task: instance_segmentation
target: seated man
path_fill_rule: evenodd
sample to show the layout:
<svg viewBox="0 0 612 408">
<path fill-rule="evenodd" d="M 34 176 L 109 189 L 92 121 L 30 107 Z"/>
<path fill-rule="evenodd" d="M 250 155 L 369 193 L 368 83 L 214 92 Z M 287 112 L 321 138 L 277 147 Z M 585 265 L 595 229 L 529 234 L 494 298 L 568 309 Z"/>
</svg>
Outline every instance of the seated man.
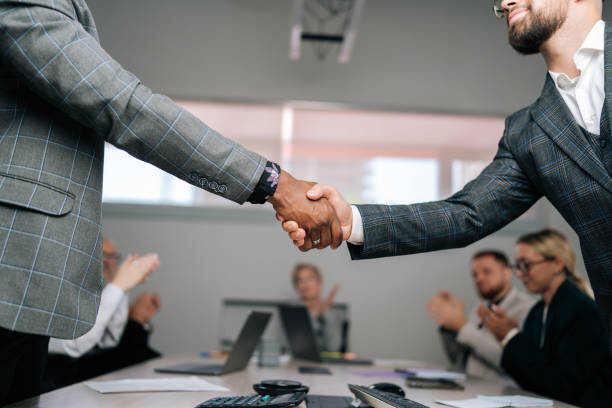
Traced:
<svg viewBox="0 0 612 408">
<path fill-rule="evenodd" d="M 298 294 L 303 305 L 309 310 L 313 327 L 318 345 L 321 351 L 339 352 L 346 352 L 348 345 L 348 322 L 345 316 L 332 310 L 332 306 L 335 295 L 338 290 L 338 285 L 334 286 L 326 298 L 322 299 L 321 293 L 322 285 L 322 276 L 318 268 L 314 265 L 306 263 L 299 263 L 294 268 L 292 274 L 292 280 L 294 287 Z"/>
<path fill-rule="evenodd" d="M 147 280 L 148 276 L 160 265 L 156 254 L 130 255 L 118 269 L 117 264 L 119 257 L 115 244 L 109 240 L 103 239 L 103 278 L 107 283 L 101 294 L 100 305 L 95 323 L 92 329 L 81 337 L 71 340 L 67 340 L 51 338 L 49 344 L 49 357 L 43 383 L 45 392 L 131 365 L 160 355 L 148 347 L 148 337 L 150 332 L 149 319 L 158 312 L 160 305 L 159 294 L 143 293 L 129 306 L 127 293 L 137 285 Z"/>
<path fill-rule="evenodd" d="M 445 350 L 455 369 L 464 370 L 469 375 L 481 378 L 494 379 L 503 376 L 503 372 L 500 367 L 502 351 L 502 347 L 492 333 L 481 324 L 477 311 L 477 306 L 466 318 L 463 303 L 447 291 L 442 291 L 428 301 L 427 308 L 433 320 L 440 324 L 440 330 Z M 473 256 L 471 266 L 472 277 L 479 296 L 486 301 L 488 308 L 492 305 L 498 305 L 509 313 L 521 325 L 535 301 L 525 294 L 512 287 L 512 274 L 507 257 L 503 253 L 493 250 L 479 251 Z"/>
</svg>

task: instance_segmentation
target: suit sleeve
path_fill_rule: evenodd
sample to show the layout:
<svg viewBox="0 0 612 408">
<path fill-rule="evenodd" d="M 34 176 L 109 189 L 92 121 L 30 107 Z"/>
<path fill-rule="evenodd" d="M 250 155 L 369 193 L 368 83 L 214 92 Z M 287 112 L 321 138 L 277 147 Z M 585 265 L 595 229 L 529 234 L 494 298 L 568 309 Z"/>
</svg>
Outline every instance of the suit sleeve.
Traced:
<svg viewBox="0 0 612 408">
<path fill-rule="evenodd" d="M 465 362 L 470 349 L 462 344 L 457 340 L 457 332 L 440 326 L 439 331 L 442 343 L 446 353 L 454 369 L 461 370 L 465 370 Z"/>
<path fill-rule="evenodd" d="M 603 334 L 597 313 L 591 309 L 577 316 L 555 345 L 557 358 L 551 358 L 536 345 L 525 333 L 521 332 L 514 336 L 503 350 L 502 359 L 502 368 L 509 374 L 524 388 L 537 393 L 566 401 L 575 400 L 599 374 L 597 368 L 609 360 L 606 347 L 602 345 Z"/>
<path fill-rule="evenodd" d="M 0 1 L 0 46 L 1 64 L 13 71 L 36 95 L 109 142 L 136 157 L 203 189 L 241 204 L 252 195 L 266 167 L 266 159 L 217 133 L 165 96 L 155 93 L 113 59 L 100 45 L 96 38 L 68 12 L 72 5 L 64 0 L 56 0 L 45 7 L 43 2 Z"/>
<path fill-rule="evenodd" d="M 502 348 L 499 342 L 485 329 L 479 329 L 476 323 L 470 321 L 460 330 L 457 337 L 457 341 L 470 348 L 473 354 L 480 359 L 485 361 L 492 366 L 499 368 L 501 363 Z"/>
<path fill-rule="evenodd" d="M 446 200 L 409 205 L 357 205 L 362 218 L 364 234 L 364 244 L 360 246 L 349 244 L 351 259 L 366 259 L 418 253 L 466 246 L 496 231 L 522 214 L 540 198 L 541 194 L 524 173 L 515 159 L 510 149 L 507 135 L 508 123 L 506 121 L 506 130 L 499 144 L 497 153 L 494 159 L 477 178 L 468 183 L 463 189 Z"/>
</svg>

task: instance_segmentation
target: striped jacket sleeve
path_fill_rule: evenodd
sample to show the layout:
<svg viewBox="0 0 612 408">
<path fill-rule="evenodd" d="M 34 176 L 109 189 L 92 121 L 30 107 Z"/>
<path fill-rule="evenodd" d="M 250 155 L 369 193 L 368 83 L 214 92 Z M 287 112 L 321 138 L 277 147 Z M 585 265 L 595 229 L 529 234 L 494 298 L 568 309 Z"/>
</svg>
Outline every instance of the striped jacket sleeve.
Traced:
<svg viewBox="0 0 612 408">
<path fill-rule="evenodd" d="M 509 147 L 506 131 L 499 144 L 498 151 L 494 159 L 477 178 L 468 183 L 463 189 L 446 200 L 408 205 L 357 205 L 362 217 L 364 232 L 364 245 L 358 246 L 349 244 L 349 249 L 352 259 L 365 259 L 410 254 L 445 249 L 463 247 L 499 229 L 522 214 L 540 198 L 541 194 L 520 168 Z"/>
<path fill-rule="evenodd" d="M 155 93 L 111 57 L 100 45 L 91 26 L 87 26 L 87 19 L 80 18 L 89 10 L 76 10 L 75 2 L 56 0 L 0 1 L 0 64 L 9 68 L 40 98 L 92 131 L 92 137 L 100 137 L 140 159 L 148 162 L 190 183 L 239 203 L 249 198 L 263 173 L 267 160 L 259 155 L 222 136 L 166 97 Z"/>
</svg>

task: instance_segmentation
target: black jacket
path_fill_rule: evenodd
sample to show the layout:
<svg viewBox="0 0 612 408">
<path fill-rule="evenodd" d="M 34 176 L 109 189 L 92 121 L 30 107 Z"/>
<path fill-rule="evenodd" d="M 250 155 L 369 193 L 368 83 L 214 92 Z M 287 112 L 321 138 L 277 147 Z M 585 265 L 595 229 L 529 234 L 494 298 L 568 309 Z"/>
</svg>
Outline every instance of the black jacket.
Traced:
<svg viewBox="0 0 612 408">
<path fill-rule="evenodd" d="M 612 407 L 612 360 L 608 351 L 608 344 L 595 302 L 567 279 L 555 292 L 548 309 L 543 347 L 539 347 L 542 331 L 542 318 L 545 305 L 543 301 L 538 302 L 531 310 L 520 333 L 511 339 L 504 349 L 502 356 L 502 366 L 514 379 L 520 385 L 527 390 L 583 407 Z"/>
</svg>

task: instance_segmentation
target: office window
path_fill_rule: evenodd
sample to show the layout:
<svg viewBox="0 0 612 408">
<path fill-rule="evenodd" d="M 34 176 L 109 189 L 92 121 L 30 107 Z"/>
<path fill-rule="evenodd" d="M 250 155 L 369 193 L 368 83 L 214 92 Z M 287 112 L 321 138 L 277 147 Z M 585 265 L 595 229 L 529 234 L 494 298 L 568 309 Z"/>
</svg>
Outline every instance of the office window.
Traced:
<svg viewBox="0 0 612 408">
<path fill-rule="evenodd" d="M 152 165 L 138 160 L 121 150 L 107 144 L 105 150 L 105 159 L 103 193 L 104 200 L 110 202 L 122 202 L 148 204 L 192 205 L 194 201 L 195 189 L 189 184 L 158 169 Z"/>
<path fill-rule="evenodd" d="M 403 204 L 435 200 L 439 198 L 438 167 L 438 160 L 434 159 L 412 158 L 392 158 L 382 157 L 369 160 L 367 164 L 368 173 L 363 179 L 364 183 L 363 202 L 376 202 L 388 204 Z"/>
<path fill-rule="evenodd" d="M 356 203 L 408 203 L 435 200 L 449 195 L 478 174 L 494 155 L 504 122 L 502 118 L 459 115 L 443 115 L 350 109 L 321 105 L 304 104 L 270 105 L 180 101 L 182 105 L 220 133 L 277 162 L 296 177 L 336 186 L 348 201 Z M 125 202 L 195 206 L 231 206 L 235 204 L 183 182 L 108 145 L 105 160 L 103 199 L 108 202 Z"/>
<path fill-rule="evenodd" d="M 478 176 L 490 162 L 490 160 L 453 160 L 451 169 L 452 175 L 452 194 L 462 189 L 464 185 Z"/>
</svg>

